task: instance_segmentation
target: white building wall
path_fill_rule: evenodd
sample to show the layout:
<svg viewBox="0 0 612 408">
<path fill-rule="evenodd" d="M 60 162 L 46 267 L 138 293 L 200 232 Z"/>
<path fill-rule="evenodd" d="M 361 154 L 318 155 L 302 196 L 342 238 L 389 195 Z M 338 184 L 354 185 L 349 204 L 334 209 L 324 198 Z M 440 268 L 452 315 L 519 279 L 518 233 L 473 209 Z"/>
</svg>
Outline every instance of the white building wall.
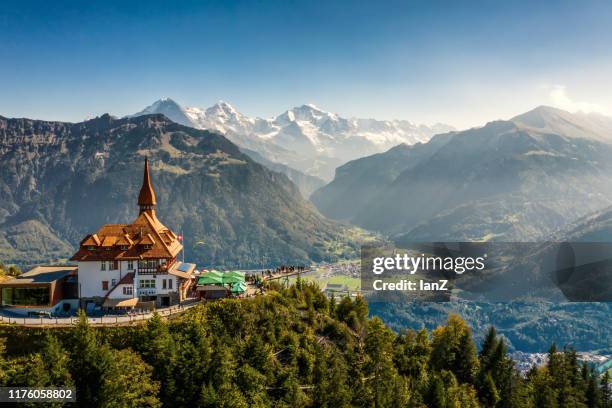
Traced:
<svg viewBox="0 0 612 408">
<path fill-rule="evenodd" d="M 157 275 L 157 280 L 156 285 L 158 289 L 158 294 L 162 294 L 163 295 L 165 294 L 177 292 L 177 284 L 176 277 L 172 275 L 168 274 L 164 274 L 166 275 Z M 166 280 L 166 289 L 163 289 L 163 280 Z M 172 287 L 170 290 L 169 286 L 168 281 L 172 280 Z"/>
<path fill-rule="evenodd" d="M 113 278 L 117 284 L 122 277 L 131 272 L 135 272 L 134 285 L 134 296 L 139 296 L 143 294 L 140 290 L 140 280 L 155 280 L 155 288 L 149 288 L 145 289 L 147 295 L 166 295 L 172 293 L 179 293 L 178 280 L 176 276 L 167 274 L 150 275 L 152 274 L 141 275 L 137 274 L 137 261 L 133 261 L 133 269 L 128 269 L 129 261 L 119 261 L 119 270 L 109 270 L 109 262 L 106 262 L 106 266 L 105 270 L 101 270 L 101 261 L 93 261 L 89 262 L 78 262 L 78 279 L 79 283 L 80 297 L 84 298 L 95 297 L 105 297 L 109 291 L 102 289 L 102 281 L 108 281 L 108 290 L 113 289 Z M 123 295 L 123 285 L 119 285 L 112 293 L 109 297 L 115 299 L 121 299 L 133 297 L 128 295 Z M 172 288 L 168 287 L 170 279 L 172 282 Z M 164 290 L 163 281 L 166 280 L 166 287 Z"/>
<path fill-rule="evenodd" d="M 124 289 L 125 288 L 129 286 L 134 286 L 131 284 L 120 284 L 110 293 L 109 298 L 112 299 L 129 299 L 135 297 L 136 297 L 136 292 L 134 288 L 132 294 L 125 294 L 123 293 Z"/>
<path fill-rule="evenodd" d="M 168 274 L 163 274 L 153 275 L 147 274 L 145 275 L 137 275 L 135 282 L 135 287 L 139 291 L 139 295 L 143 295 L 145 291 L 147 295 L 166 295 L 170 293 L 178 293 L 178 284 L 177 279 L 175 276 Z M 141 289 L 140 282 L 142 280 L 155 280 L 155 288 L 151 288 Z M 169 288 L 168 280 L 172 280 L 172 288 Z M 166 279 L 166 289 L 164 289 L 163 282 Z"/>
<path fill-rule="evenodd" d="M 123 268 L 127 268 L 127 262 L 120 262 L 119 269 L 115 270 L 109 270 L 109 263 L 106 261 L 106 270 L 101 270 L 101 261 L 93 261 L 89 262 L 78 262 L 78 278 L 80 294 L 80 297 L 104 297 L 113 286 L 113 278 L 117 284 L 118 281 L 130 271 Z M 108 281 L 108 290 L 103 290 L 102 281 Z"/>
<path fill-rule="evenodd" d="M 136 260 L 132 261 L 132 268 L 129 268 L 130 264 L 129 261 L 123 261 L 119 262 L 121 263 L 120 269 L 123 270 L 121 271 L 127 273 L 131 272 L 135 272 L 137 270 L 138 262 L 139 261 Z"/>
</svg>

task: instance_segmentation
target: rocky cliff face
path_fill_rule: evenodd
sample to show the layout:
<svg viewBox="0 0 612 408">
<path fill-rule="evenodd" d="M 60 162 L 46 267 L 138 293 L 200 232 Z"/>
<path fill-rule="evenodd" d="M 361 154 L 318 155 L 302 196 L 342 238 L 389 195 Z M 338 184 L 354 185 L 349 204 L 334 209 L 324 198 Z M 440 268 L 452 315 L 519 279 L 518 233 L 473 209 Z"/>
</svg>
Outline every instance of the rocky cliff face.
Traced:
<svg viewBox="0 0 612 408">
<path fill-rule="evenodd" d="M 135 118 L 118 119 L 106 115 L 92 120 L 76 124 L 0 117 L 0 241 L 0 258 L 24 264 L 66 258 L 84 235 L 96 230 L 101 224 L 129 222 L 137 215 L 136 201 L 145 155 L 151 160 L 153 181 L 158 197 L 158 214 L 165 224 L 177 231 L 183 231 L 186 239 L 186 258 L 204 265 L 249 266 L 289 262 L 302 262 L 335 258 L 327 249 L 339 240 L 345 242 L 345 229 L 322 217 L 311 204 L 305 201 L 287 177 L 267 169 L 252 160 L 221 135 L 176 124 L 162 115 L 148 115 Z M 350 243 L 343 249 L 353 251 Z"/>
</svg>

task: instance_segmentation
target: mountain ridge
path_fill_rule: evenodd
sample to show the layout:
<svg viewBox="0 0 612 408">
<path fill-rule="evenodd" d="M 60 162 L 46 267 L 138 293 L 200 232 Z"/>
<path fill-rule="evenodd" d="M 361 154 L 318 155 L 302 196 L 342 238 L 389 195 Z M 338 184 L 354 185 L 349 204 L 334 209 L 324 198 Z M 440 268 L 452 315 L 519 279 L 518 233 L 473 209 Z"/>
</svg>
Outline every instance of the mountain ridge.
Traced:
<svg viewBox="0 0 612 408">
<path fill-rule="evenodd" d="M 336 167 L 350 160 L 373 153 L 381 152 L 400 143 L 413 144 L 420 141 L 425 141 L 435 134 L 453 130 L 449 125 L 439 124 L 431 126 L 419 125 L 403 120 L 385 120 L 350 118 L 343 118 L 334 113 L 328 112 L 312 104 L 304 104 L 287 110 L 269 119 L 245 116 L 228 103 L 222 101 L 206 109 L 191 107 L 182 107 L 170 98 L 163 100 L 158 100 L 137 114 L 159 112 L 170 112 L 170 118 L 180 123 L 203 129 L 214 129 L 223 133 L 241 147 L 256 151 L 269 160 L 290 166 L 307 174 L 330 180 Z"/>
<path fill-rule="evenodd" d="M 222 135 L 177 124 L 160 114 L 132 118 L 116 119 L 107 114 L 84 122 L 74 123 L 1 118 L 0 123 L 0 162 L 4 169 L 0 177 L 0 191 L 5 199 L 0 204 L 0 257 L 8 261 L 44 262 L 69 256 L 68 247 L 73 248 L 86 234 L 96 230 L 102 224 L 128 221 L 136 216 L 136 200 L 144 157 L 149 156 L 154 185 L 158 196 L 160 219 L 175 230 L 184 229 L 188 257 L 199 264 L 232 267 L 287 263 L 303 263 L 337 257 L 327 249 L 338 242 L 348 243 L 345 228 L 323 218 L 284 175 L 269 170 L 251 159 Z M 22 244 L 9 232 L 19 227 Z M 39 252 L 19 249 L 39 247 Z M 355 250 L 348 244 L 347 251 Z M 53 244 L 47 252 L 47 244 Z M 25 247 L 23 239 L 29 240 Z"/>
<path fill-rule="evenodd" d="M 607 121 L 584 114 L 573 114 L 552 108 L 540 107 L 508 120 L 491 121 L 484 126 L 433 137 L 429 142 L 410 147 L 410 158 L 394 159 L 391 151 L 351 162 L 341 168 L 334 181 L 313 194 L 312 200 L 325 215 L 336 219 L 347 220 L 365 228 L 416 241 L 505 239 L 512 240 L 529 240 L 541 238 L 570 221 L 612 204 L 612 166 L 607 158 L 612 154 L 612 125 L 608 133 Z M 352 200 L 352 211 L 342 218 L 343 206 L 335 204 L 339 195 L 360 198 L 359 180 L 363 178 L 364 164 L 376 160 L 384 167 L 389 168 L 395 165 L 401 170 L 389 180 L 381 179 L 374 195 L 367 196 L 366 201 Z M 360 171 L 345 172 L 352 167 L 359 167 Z"/>
</svg>

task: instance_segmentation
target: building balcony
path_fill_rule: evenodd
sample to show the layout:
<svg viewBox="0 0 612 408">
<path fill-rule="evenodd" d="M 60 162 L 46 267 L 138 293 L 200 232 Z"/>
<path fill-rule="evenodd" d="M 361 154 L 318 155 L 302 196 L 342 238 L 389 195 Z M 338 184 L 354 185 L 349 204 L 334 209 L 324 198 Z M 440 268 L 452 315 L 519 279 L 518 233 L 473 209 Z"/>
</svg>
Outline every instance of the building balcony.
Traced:
<svg viewBox="0 0 612 408">
<path fill-rule="evenodd" d="M 149 275 L 166 274 L 171 267 L 176 263 L 176 258 L 157 266 L 153 267 L 138 267 L 138 274 L 143 275 Z"/>
</svg>

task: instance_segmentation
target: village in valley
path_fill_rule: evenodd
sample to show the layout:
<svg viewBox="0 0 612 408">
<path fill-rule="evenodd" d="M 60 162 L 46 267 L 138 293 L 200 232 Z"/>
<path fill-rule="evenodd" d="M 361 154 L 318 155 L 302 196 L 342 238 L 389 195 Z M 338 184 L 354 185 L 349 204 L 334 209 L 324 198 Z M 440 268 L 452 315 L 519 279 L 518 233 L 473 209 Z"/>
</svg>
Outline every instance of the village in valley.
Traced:
<svg viewBox="0 0 612 408">
<path fill-rule="evenodd" d="M 91 323 L 122 324 L 150 318 L 154 311 L 166 316 L 185 310 L 201 302 L 229 298 L 249 297 L 264 294 L 265 281 L 275 281 L 286 286 L 312 270 L 302 265 L 285 265 L 265 270 L 238 271 L 198 270 L 196 264 L 179 260 L 183 247 L 183 237 L 165 226 L 157 217 L 156 208 L 157 201 L 149 169 L 149 161 L 145 157 L 143 182 L 138 197 L 139 215 L 130 224 L 107 224 L 100 227 L 97 232 L 85 236 L 68 264 L 56 265 L 39 265 L 26 272 L 0 282 L 0 321 L 27 325 L 74 324 L 78 310 L 84 310 Z M 350 291 L 357 279 L 358 267 L 353 263 L 341 263 L 338 267 L 327 264 L 314 268 L 314 278 L 321 278 L 328 291 Z M 347 275 L 349 286 L 329 279 L 336 271 Z"/>
</svg>

